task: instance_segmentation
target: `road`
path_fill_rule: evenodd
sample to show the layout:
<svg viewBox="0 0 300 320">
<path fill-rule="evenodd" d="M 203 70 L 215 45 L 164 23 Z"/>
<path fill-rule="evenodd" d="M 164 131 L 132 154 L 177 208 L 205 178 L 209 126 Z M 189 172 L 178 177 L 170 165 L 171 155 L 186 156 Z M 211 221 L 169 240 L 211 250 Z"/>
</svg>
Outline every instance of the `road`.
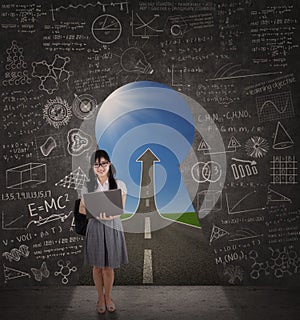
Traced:
<svg viewBox="0 0 300 320">
<path fill-rule="evenodd" d="M 170 221 L 163 218 L 156 212 L 148 214 L 137 213 L 129 219 L 123 221 L 128 252 L 129 264 L 120 268 L 115 270 L 115 284 L 120 285 L 140 285 L 144 284 L 163 285 L 211 285 L 219 283 L 213 257 L 209 255 L 207 242 L 204 236 L 201 228 Z M 145 231 L 145 220 L 147 226 Z"/>
</svg>

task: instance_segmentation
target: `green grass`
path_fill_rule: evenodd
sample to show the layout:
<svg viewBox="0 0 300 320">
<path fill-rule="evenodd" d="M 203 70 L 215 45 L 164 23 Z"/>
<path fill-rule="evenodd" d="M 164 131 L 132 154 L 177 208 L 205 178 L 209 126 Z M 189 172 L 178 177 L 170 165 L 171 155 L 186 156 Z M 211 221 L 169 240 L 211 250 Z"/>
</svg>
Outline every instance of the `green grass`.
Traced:
<svg viewBox="0 0 300 320">
<path fill-rule="evenodd" d="M 176 221 L 183 222 L 188 224 L 193 225 L 200 227 L 200 224 L 198 220 L 197 216 L 195 212 L 187 212 L 182 214 L 180 213 L 176 213 L 160 214 L 165 217 Z"/>
<path fill-rule="evenodd" d="M 125 214 L 122 214 L 120 218 L 121 220 L 124 219 L 128 218 L 133 215 L 131 214 L 123 213 Z"/>
<path fill-rule="evenodd" d="M 172 220 L 178 221 L 192 225 L 194 225 L 200 227 L 200 224 L 198 220 L 197 216 L 195 212 L 187 212 L 185 213 L 168 213 L 160 214 L 163 216 Z M 122 214 L 120 219 L 124 219 L 128 218 L 133 215 L 131 214 Z"/>
</svg>

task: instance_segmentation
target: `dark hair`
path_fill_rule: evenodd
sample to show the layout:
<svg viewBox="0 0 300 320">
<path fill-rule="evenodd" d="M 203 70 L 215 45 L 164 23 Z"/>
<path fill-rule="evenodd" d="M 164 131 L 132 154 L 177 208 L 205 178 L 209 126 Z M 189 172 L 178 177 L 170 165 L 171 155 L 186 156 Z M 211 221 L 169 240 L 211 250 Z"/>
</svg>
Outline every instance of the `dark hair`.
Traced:
<svg viewBox="0 0 300 320">
<path fill-rule="evenodd" d="M 91 157 L 91 168 L 89 171 L 89 180 L 90 180 L 87 184 L 88 192 L 93 192 L 97 187 L 97 177 L 94 173 L 93 166 L 97 159 L 100 163 L 100 158 L 103 158 L 109 162 L 110 162 L 110 159 L 108 153 L 104 150 L 96 150 Z M 113 166 L 111 163 L 108 174 L 109 189 L 117 189 L 117 184 L 115 179 L 114 176 L 115 171 Z"/>
</svg>

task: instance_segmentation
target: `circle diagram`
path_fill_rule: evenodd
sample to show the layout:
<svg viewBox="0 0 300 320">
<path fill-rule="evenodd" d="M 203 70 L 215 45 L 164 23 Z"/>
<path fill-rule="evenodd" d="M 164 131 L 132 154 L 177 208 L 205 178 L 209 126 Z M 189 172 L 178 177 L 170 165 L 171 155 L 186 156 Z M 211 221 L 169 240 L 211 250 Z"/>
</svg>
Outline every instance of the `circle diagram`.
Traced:
<svg viewBox="0 0 300 320">
<path fill-rule="evenodd" d="M 96 99 L 92 96 L 88 94 L 83 94 L 81 95 L 75 95 L 75 97 L 73 101 L 73 111 L 76 117 L 80 119 L 90 119 L 93 115 L 93 114 L 97 107 L 97 103 Z"/>
<path fill-rule="evenodd" d="M 117 18 L 113 16 L 108 14 L 104 14 L 96 18 L 93 23 L 91 28 L 94 38 L 99 42 L 103 44 L 109 44 L 113 43 L 118 40 L 120 36 L 122 31 L 122 27 L 120 22 Z"/>
<path fill-rule="evenodd" d="M 194 180 L 195 181 L 199 183 L 210 182 L 212 183 L 217 181 L 220 179 L 222 172 L 220 164 L 214 161 L 209 161 L 207 162 L 198 162 L 194 164 L 191 170 L 191 174 Z"/>
</svg>

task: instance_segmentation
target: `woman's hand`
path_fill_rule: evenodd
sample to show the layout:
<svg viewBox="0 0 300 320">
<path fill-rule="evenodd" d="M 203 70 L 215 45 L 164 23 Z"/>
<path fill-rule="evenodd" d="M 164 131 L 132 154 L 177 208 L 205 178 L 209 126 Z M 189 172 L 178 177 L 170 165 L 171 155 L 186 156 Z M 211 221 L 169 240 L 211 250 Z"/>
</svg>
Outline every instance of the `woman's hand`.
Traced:
<svg viewBox="0 0 300 320">
<path fill-rule="evenodd" d="M 115 218 L 112 216 L 106 216 L 106 215 L 105 211 L 104 213 L 100 213 L 99 216 L 98 218 L 97 216 L 97 219 L 102 220 L 111 220 Z"/>
</svg>

